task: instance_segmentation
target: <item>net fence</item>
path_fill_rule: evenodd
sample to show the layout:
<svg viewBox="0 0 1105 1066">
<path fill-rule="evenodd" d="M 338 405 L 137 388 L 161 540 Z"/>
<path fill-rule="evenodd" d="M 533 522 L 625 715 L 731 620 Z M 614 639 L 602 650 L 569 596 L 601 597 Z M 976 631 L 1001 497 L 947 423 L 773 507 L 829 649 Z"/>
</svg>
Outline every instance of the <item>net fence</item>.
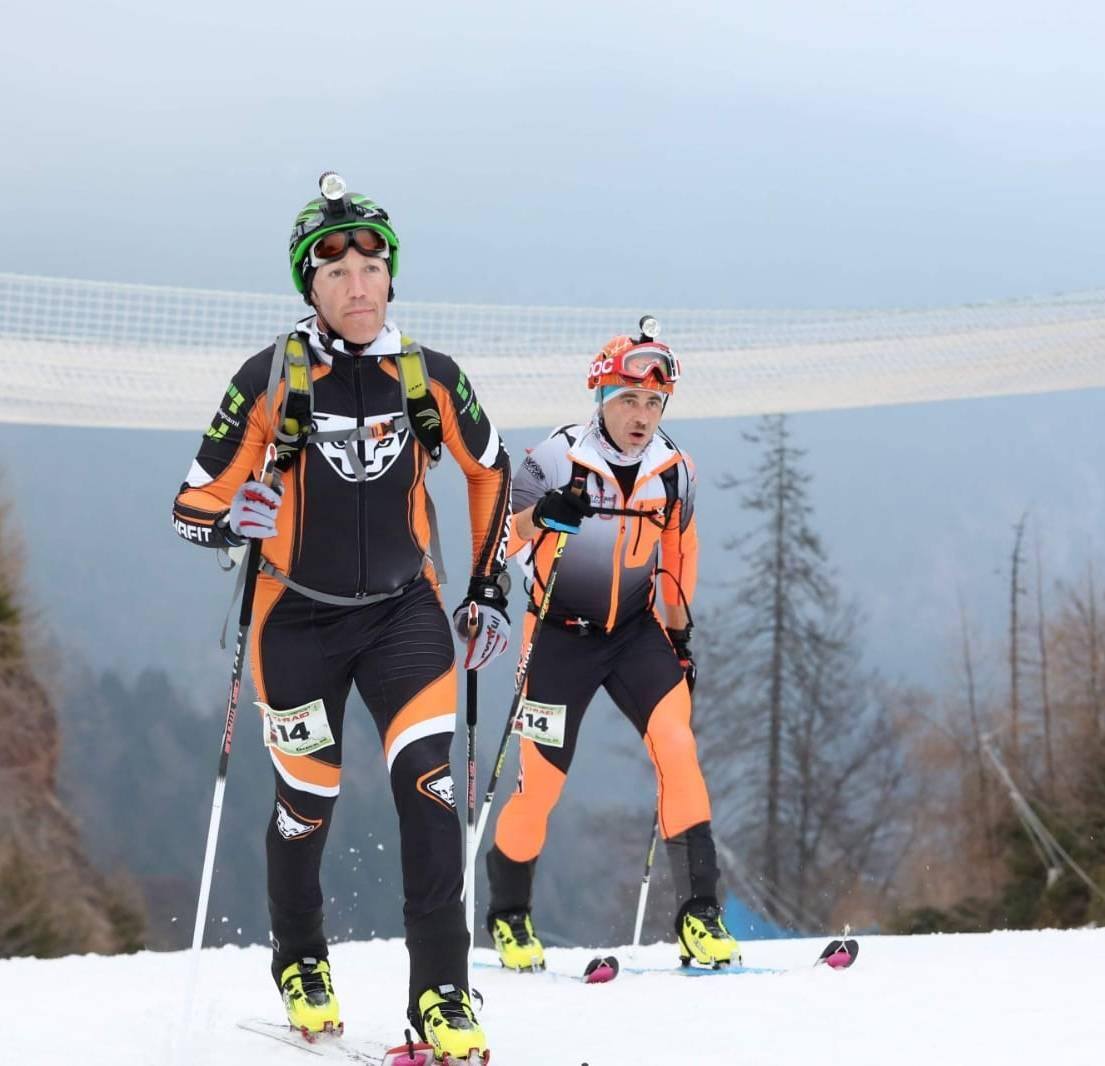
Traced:
<svg viewBox="0 0 1105 1066">
<path fill-rule="evenodd" d="M 502 428 L 551 425 L 586 415 L 590 402 L 584 386 L 587 361 L 611 335 L 632 332 L 643 311 L 657 315 L 667 341 L 683 359 L 684 375 L 669 415 L 676 418 L 707 418 L 894 404 L 1105 387 L 1105 289 L 1047 297 L 927 310 L 817 311 L 606 309 L 473 305 L 396 301 L 391 317 L 422 345 L 454 355 L 477 386 L 484 406 Z M 289 329 L 305 311 L 298 297 L 61 279 L 0 273 L 0 420 L 8 422 L 196 430 L 206 426 L 231 376 L 243 360 Z"/>
</svg>

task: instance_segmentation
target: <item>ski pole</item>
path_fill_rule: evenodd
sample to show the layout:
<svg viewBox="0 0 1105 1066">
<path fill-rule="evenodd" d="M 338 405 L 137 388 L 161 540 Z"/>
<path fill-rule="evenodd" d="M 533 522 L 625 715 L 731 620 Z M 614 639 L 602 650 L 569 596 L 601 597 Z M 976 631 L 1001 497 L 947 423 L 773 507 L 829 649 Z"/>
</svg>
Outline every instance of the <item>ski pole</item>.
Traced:
<svg viewBox="0 0 1105 1066">
<path fill-rule="evenodd" d="M 504 766 L 513 729 L 525 688 L 526 680 L 542 624 L 547 614 L 561 561 L 569 534 L 562 531 L 557 534 L 553 558 L 536 621 L 516 672 L 514 693 L 497 756 L 487 787 L 475 834 L 475 847 L 479 848 L 493 801 L 495 791 Z"/>
<path fill-rule="evenodd" d="M 255 538 L 250 540 L 245 568 L 237 638 L 220 755 L 206 845 L 192 944 L 192 951 L 198 953 L 202 946 L 225 788 L 241 683 L 248 632 L 251 623 L 254 595 L 261 553 L 261 540 Z M 266 452 L 266 459 L 262 480 L 267 484 L 273 484 L 277 476 L 275 472 L 276 448 L 270 443 Z"/>
<path fill-rule="evenodd" d="M 659 811 L 658 806 L 653 815 L 650 839 L 639 895 L 632 945 L 634 950 L 639 946 L 641 937 L 652 868 L 657 844 L 659 823 L 658 818 Z"/>
<path fill-rule="evenodd" d="M 470 935 L 470 949 L 474 948 L 475 932 L 475 888 L 476 831 L 475 827 L 477 759 L 476 754 L 477 700 L 477 670 L 469 668 L 466 672 L 467 694 L 466 708 L 467 730 L 467 816 L 464 891 L 466 906 L 466 919 Z M 479 619 L 478 605 L 473 601 L 469 606 L 467 623 L 469 640 L 474 640 L 477 634 Z"/>
</svg>

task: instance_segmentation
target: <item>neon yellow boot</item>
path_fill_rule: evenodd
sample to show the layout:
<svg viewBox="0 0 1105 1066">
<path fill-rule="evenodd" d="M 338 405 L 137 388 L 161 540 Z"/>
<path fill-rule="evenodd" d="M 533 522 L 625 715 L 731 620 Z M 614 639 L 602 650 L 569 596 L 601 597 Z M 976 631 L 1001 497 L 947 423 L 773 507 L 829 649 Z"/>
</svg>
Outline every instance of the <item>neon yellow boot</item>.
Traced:
<svg viewBox="0 0 1105 1066">
<path fill-rule="evenodd" d="M 543 945 L 537 937 L 528 910 L 492 913 L 488 919 L 488 927 L 503 967 L 519 971 L 536 971 L 545 969 Z"/>
<path fill-rule="evenodd" d="M 286 967 L 280 974 L 280 988 L 290 1027 L 301 1031 L 307 1038 L 324 1032 L 342 1032 L 342 1026 L 338 1001 L 334 993 L 328 961 L 305 958 Z"/>
<path fill-rule="evenodd" d="M 490 1055 L 484 1034 L 474 1013 L 467 992 L 452 985 L 442 985 L 427 990 L 420 996 L 417 1009 L 418 1018 L 411 1018 L 424 1037 L 433 1046 L 435 1059 L 442 1062 L 475 1066 L 479 1063 L 487 1063 Z"/>
<path fill-rule="evenodd" d="M 692 958 L 701 964 L 715 968 L 735 962 L 739 966 L 741 961 L 740 946 L 725 927 L 716 901 L 707 898 L 691 899 L 682 909 L 678 929 L 681 962 L 686 966 L 690 964 Z"/>
</svg>

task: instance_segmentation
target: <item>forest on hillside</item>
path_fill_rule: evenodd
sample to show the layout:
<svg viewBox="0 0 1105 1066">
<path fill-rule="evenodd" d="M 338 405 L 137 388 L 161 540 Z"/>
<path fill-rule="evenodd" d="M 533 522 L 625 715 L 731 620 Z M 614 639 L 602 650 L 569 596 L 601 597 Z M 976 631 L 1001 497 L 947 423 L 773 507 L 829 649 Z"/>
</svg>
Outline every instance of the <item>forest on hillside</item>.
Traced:
<svg viewBox="0 0 1105 1066">
<path fill-rule="evenodd" d="M 993 561 L 1009 591 L 1000 647 L 977 640 L 978 609 L 963 597 L 947 624 L 948 643 L 959 650 L 941 682 L 924 688 L 884 676 L 866 655 L 864 609 L 841 583 L 818 530 L 804 453 L 787 417 L 763 418 L 745 442 L 757 460 L 749 474 L 721 480 L 737 517 L 722 599 L 695 617 L 695 722 L 727 889 L 776 924 L 803 932 L 851 926 L 892 932 L 1080 925 L 1105 919 L 1105 613 L 1097 560 L 1082 559 L 1078 580 L 1050 580 L 1048 551 L 1031 512 L 1009 515 L 1008 555 Z M 190 941 L 222 707 L 196 707 L 164 671 L 147 671 L 131 682 L 82 664 L 52 661 L 23 605 L 19 552 L 9 546 L 0 566 L 0 723 L 9 742 L 0 758 L 0 788 L 11 816 L 0 827 L 0 890 L 12 903 L 0 921 L 0 956 L 181 947 Z M 649 831 L 647 797 L 616 796 L 581 817 L 588 847 L 559 846 L 541 860 L 549 890 L 541 924 L 551 942 L 617 943 L 626 940 Z M 400 934 L 395 821 L 383 773 L 348 773 L 324 869 L 330 935 L 335 939 Z M 206 942 L 261 942 L 268 928 L 263 899 L 263 828 L 271 801 L 271 771 L 246 714 L 236 743 Z M 663 861 L 659 862 L 645 938 L 670 936 Z M 378 742 L 362 715 L 350 715 L 350 750 L 367 766 L 378 754 Z M 591 892 L 596 853 L 617 873 Z M 640 748 L 623 743 L 613 758 L 642 760 Z M 15 544 L 2 514 L 0 544 Z"/>
</svg>

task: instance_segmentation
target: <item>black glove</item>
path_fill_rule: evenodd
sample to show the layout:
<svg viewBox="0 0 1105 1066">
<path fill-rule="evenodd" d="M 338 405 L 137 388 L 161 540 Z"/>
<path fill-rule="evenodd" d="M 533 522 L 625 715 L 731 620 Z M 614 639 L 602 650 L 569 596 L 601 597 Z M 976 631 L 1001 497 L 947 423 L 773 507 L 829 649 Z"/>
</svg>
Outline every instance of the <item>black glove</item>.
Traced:
<svg viewBox="0 0 1105 1066">
<path fill-rule="evenodd" d="M 534 525 L 544 529 L 558 532 L 575 533 L 579 531 L 582 519 L 593 514 L 593 509 L 587 492 L 578 492 L 566 487 L 550 490 L 533 506 L 532 519 Z"/>
<path fill-rule="evenodd" d="M 682 629 L 668 628 L 667 633 L 685 675 L 689 690 L 693 693 L 697 676 L 697 668 L 689 647 L 693 627 L 689 626 Z"/>
<path fill-rule="evenodd" d="M 480 669 L 504 651 L 508 645 L 510 636 L 510 624 L 506 609 L 510 584 L 509 575 L 505 571 L 489 576 L 472 576 L 467 596 L 453 613 L 453 622 L 456 633 L 468 644 L 464 664 L 465 669 Z M 469 633 L 469 606 L 472 602 L 477 605 L 477 625 L 474 640 Z"/>
</svg>

